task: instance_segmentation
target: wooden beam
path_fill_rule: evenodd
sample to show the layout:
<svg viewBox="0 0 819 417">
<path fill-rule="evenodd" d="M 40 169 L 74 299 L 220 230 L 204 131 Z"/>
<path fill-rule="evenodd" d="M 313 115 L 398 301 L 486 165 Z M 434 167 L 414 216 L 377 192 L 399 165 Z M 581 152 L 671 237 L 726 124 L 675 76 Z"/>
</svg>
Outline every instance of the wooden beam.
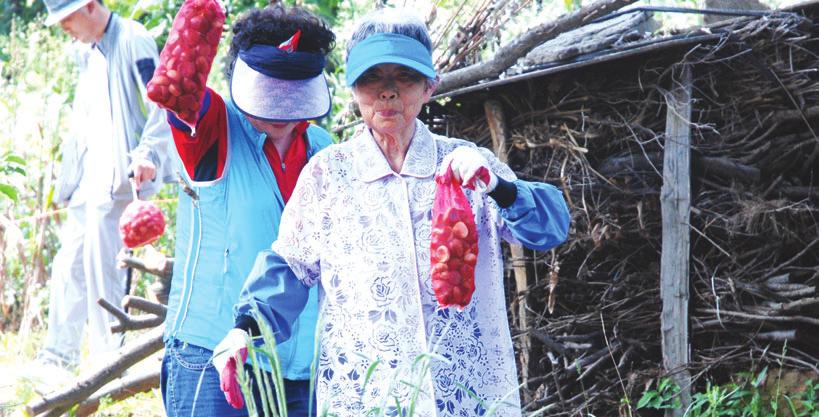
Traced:
<svg viewBox="0 0 819 417">
<path fill-rule="evenodd" d="M 573 30 L 636 1 L 637 0 L 598 0 L 593 3 L 584 6 L 577 10 L 562 15 L 555 20 L 540 24 L 527 30 L 521 35 L 501 47 L 489 61 L 478 63 L 443 74 L 437 92 L 441 94 L 463 86 L 472 84 L 484 79 L 496 77 L 513 65 L 533 48 L 563 33 Z"/>
<path fill-rule="evenodd" d="M 667 110 L 664 152 L 663 181 L 661 192 L 662 233 L 661 276 L 661 296 L 662 300 L 661 329 L 663 361 L 664 369 L 681 388 L 680 399 L 682 404 L 679 408 L 666 411 L 666 416 L 681 417 L 690 403 L 690 374 L 687 368 L 690 357 L 688 329 L 690 231 L 689 227 L 690 207 L 690 171 L 691 167 L 690 134 L 692 78 L 690 65 L 680 64 L 673 69 L 671 92 L 666 95 Z"/>
<path fill-rule="evenodd" d="M 528 280 L 523 248 L 521 245 L 509 244 L 510 248 L 516 291 L 518 325 L 522 333 L 520 337 L 520 369 L 522 381 L 527 382 L 529 375 L 528 369 L 531 346 L 531 341 L 527 321 L 527 300 L 525 295 L 528 290 Z M 507 163 L 507 150 L 506 143 L 508 136 L 506 130 L 506 125 L 501 102 L 490 100 L 484 103 L 485 113 L 491 135 L 494 151 L 499 160 L 503 163 Z M 524 402 L 531 401 L 528 389 L 524 389 Z"/>
</svg>

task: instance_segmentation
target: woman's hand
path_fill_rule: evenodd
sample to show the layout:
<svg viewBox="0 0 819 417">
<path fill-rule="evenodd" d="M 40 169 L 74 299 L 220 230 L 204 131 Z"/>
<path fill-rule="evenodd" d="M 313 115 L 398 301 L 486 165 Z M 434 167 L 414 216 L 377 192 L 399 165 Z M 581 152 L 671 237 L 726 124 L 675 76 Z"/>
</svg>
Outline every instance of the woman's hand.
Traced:
<svg viewBox="0 0 819 417">
<path fill-rule="evenodd" d="M 445 173 L 448 166 L 451 166 L 453 174 L 456 180 L 460 181 L 464 187 L 484 193 L 488 193 L 494 190 L 498 182 L 497 176 L 493 173 L 489 167 L 489 163 L 485 157 L 475 148 L 466 146 L 462 146 L 457 148 L 445 156 L 439 169 L 439 175 Z"/>
<path fill-rule="evenodd" d="M 224 339 L 215 347 L 212 362 L 220 377 L 220 387 L 223 392 L 228 403 L 234 408 L 239 409 L 244 408 L 244 401 L 239 383 L 237 377 L 237 373 L 243 366 L 247 356 L 247 346 L 248 334 L 243 330 L 234 328 L 230 330 Z"/>
</svg>

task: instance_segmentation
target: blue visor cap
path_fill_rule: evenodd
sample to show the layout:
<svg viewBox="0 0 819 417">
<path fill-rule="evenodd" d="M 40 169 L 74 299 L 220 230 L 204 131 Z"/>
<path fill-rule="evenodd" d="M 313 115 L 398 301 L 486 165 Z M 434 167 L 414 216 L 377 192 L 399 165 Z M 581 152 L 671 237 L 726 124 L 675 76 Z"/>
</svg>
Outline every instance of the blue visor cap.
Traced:
<svg viewBox="0 0 819 417">
<path fill-rule="evenodd" d="M 287 80 L 303 80 L 315 77 L 321 74 L 325 65 L 325 56 L 320 53 L 296 52 L 287 52 L 271 45 L 254 45 L 247 49 L 240 50 L 238 55 L 246 64 L 254 70 L 270 77 Z"/>
<path fill-rule="evenodd" d="M 431 79 L 436 77 L 431 55 L 424 45 L 415 39 L 404 35 L 385 33 L 379 33 L 369 37 L 354 46 L 349 52 L 346 63 L 347 69 L 346 75 L 347 85 L 351 87 L 363 73 L 374 66 L 387 63 L 403 65 L 416 71 Z"/>
</svg>

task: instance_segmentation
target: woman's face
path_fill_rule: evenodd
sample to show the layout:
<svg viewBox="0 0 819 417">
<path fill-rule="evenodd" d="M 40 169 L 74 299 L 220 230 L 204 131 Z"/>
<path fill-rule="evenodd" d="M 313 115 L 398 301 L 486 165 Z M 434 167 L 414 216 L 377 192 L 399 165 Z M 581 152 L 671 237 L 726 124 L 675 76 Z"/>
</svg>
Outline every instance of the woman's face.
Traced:
<svg viewBox="0 0 819 417">
<path fill-rule="evenodd" d="M 414 122 L 424 104 L 428 102 L 435 88 L 428 87 L 425 76 L 407 67 L 396 64 L 379 64 L 369 69 L 358 78 L 353 87 L 354 98 L 360 109 L 364 123 L 377 134 L 402 137 L 411 136 L 414 131 Z"/>
<path fill-rule="evenodd" d="M 298 125 L 299 121 L 283 122 L 275 122 L 258 119 L 248 116 L 247 118 L 251 125 L 258 131 L 266 133 L 269 138 L 276 139 L 288 137 L 293 134 L 294 129 Z"/>
</svg>

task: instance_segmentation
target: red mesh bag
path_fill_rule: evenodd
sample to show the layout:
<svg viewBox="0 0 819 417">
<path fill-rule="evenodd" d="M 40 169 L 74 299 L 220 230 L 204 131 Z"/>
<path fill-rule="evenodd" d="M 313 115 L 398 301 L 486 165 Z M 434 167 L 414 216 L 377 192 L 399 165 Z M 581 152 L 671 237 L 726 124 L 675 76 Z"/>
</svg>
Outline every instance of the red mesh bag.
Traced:
<svg viewBox="0 0 819 417">
<path fill-rule="evenodd" d="M 443 175 L 436 177 L 436 188 L 432 210 L 431 241 L 430 250 L 432 287 L 441 308 L 454 306 L 461 310 L 468 305 L 475 289 L 474 277 L 478 251 L 477 235 L 473 212 L 459 182 L 453 176 L 451 168 Z"/>
<path fill-rule="evenodd" d="M 220 40 L 226 15 L 217 0 L 185 0 L 175 18 L 165 46 L 161 52 L 159 64 L 147 87 L 148 97 L 158 105 L 175 113 L 179 119 L 194 128 L 205 92 L 206 83 Z"/>
<path fill-rule="evenodd" d="M 147 201 L 135 200 L 126 207 L 121 216 L 119 222 L 119 232 L 125 246 L 129 248 L 133 248 L 145 245 L 151 243 L 159 238 L 164 232 L 166 223 L 164 216 L 159 208 L 154 204 Z"/>
<path fill-rule="evenodd" d="M 244 400 L 240 385 L 238 381 L 237 374 L 241 369 L 247 358 L 247 348 L 241 348 L 238 353 L 242 362 L 238 363 L 236 356 L 231 356 L 226 365 L 221 371 L 220 376 L 220 388 L 225 394 L 227 402 L 233 407 L 241 410 L 244 406 Z"/>
</svg>

